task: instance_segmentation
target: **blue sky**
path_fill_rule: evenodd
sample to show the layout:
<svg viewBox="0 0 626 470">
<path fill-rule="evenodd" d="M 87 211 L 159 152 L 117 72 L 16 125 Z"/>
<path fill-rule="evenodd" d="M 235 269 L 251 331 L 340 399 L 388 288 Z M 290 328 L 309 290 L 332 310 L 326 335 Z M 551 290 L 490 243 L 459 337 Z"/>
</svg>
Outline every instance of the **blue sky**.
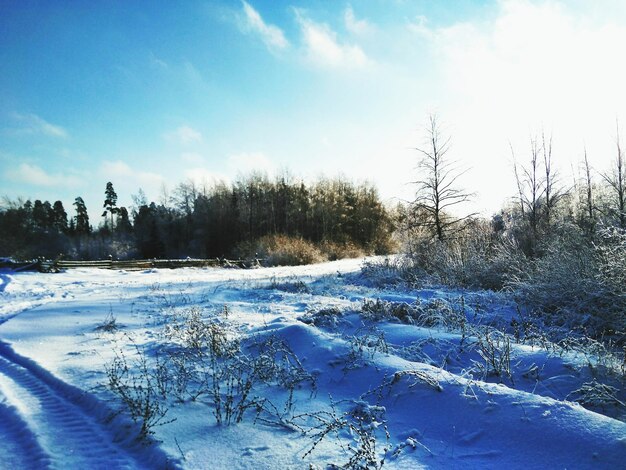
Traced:
<svg viewBox="0 0 626 470">
<path fill-rule="evenodd" d="M 421 145 L 428 113 L 437 113 L 452 141 L 452 157 L 471 170 L 463 183 L 477 194 L 476 206 L 489 212 L 497 209 L 513 191 L 509 142 L 521 160 L 527 155 L 529 138 L 541 128 L 554 134 L 555 152 L 564 180 L 571 180 L 585 144 L 599 170 L 610 163 L 616 119 L 626 107 L 626 77 L 620 47 L 626 43 L 626 14 L 621 2 L 608 0 L 599 7 L 583 1 L 504 0 L 498 1 L 371 0 L 355 1 L 136 1 L 82 2 L 3 0 L 0 11 L 0 196 L 63 200 L 68 209 L 75 196 L 83 196 L 95 222 L 102 205 L 106 181 L 112 181 L 124 206 L 141 187 L 151 200 L 160 200 L 163 186 L 170 191 L 181 181 L 231 180 L 253 169 L 274 173 L 285 169 L 302 178 L 339 174 L 377 184 L 385 200 L 410 199 L 418 155 L 413 148 Z"/>
</svg>

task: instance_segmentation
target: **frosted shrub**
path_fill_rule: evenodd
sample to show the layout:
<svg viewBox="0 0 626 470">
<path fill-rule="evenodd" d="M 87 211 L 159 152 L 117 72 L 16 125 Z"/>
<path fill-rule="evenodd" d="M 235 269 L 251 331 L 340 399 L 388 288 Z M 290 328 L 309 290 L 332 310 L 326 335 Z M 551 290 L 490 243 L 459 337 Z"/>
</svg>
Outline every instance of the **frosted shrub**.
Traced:
<svg viewBox="0 0 626 470">
<path fill-rule="evenodd" d="M 365 261 L 362 266 L 361 271 L 363 278 L 376 287 L 394 286 L 401 284 L 407 284 L 413 286 L 419 286 L 425 273 L 419 270 L 412 259 L 407 256 L 396 256 L 384 258 L 383 260 Z"/>
<path fill-rule="evenodd" d="M 477 361 L 474 363 L 484 378 L 491 376 L 495 376 L 501 379 L 508 378 L 513 384 L 513 379 L 511 365 L 511 341 L 508 335 L 495 329 L 479 328 L 475 330 L 477 341 L 477 350 L 483 361 Z"/>
<path fill-rule="evenodd" d="M 140 423 L 139 440 L 147 440 L 150 435 L 154 434 L 153 428 L 174 421 L 165 419 L 169 409 L 163 395 L 165 390 L 161 378 L 157 372 L 162 370 L 158 355 L 154 360 L 150 360 L 140 348 L 136 347 L 136 356 L 134 360 L 129 362 L 122 351 L 116 351 L 114 359 L 105 366 L 109 389 L 121 400 L 122 410 L 127 412 L 135 422 Z"/>
<path fill-rule="evenodd" d="M 328 307 L 317 310 L 312 310 L 297 319 L 304 323 L 318 327 L 322 327 L 330 329 L 336 329 L 339 325 L 340 322 L 343 317 L 343 311 L 337 307 Z"/>
<path fill-rule="evenodd" d="M 374 327 L 363 327 L 356 330 L 354 334 L 349 336 L 347 339 L 350 347 L 349 351 L 345 357 L 345 364 L 343 368 L 344 372 L 369 365 L 377 353 L 388 354 L 389 350 L 388 344 L 385 338 L 384 332 Z"/>
<path fill-rule="evenodd" d="M 510 278 L 508 285 L 514 292 L 520 301 L 550 316 L 552 323 L 569 327 L 581 325 L 586 328 L 588 333 L 597 336 L 618 331 L 623 331 L 626 327 L 626 286 L 623 282 L 626 277 L 623 248 L 626 237 L 616 229 L 602 232 L 599 241 L 594 245 L 589 245 L 577 229 L 567 226 L 556 233 L 545 248 L 543 256 L 532 261 L 527 270 L 518 273 Z"/>
<path fill-rule="evenodd" d="M 355 401 L 346 412 L 338 412 L 335 403 L 331 401 L 331 410 L 302 414 L 295 416 L 293 421 L 294 425 L 313 440 L 311 448 L 303 455 L 303 459 L 310 455 L 322 441 L 332 439 L 348 458 L 347 462 L 340 465 L 332 463 L 327 468 L 336 469 L 363 470 L 381 469 L 384 465 L 387 454 L 390 449 L 389 441 L 390 435 L 385 424 L 384 416 L 386 411 L 384 407 L 370 405 L 365 401 Z M 381 449 L 381 439 L 384 443 Z"/>
<path fill-rule="evenodd" d="M 569 394 L 567 398 L 577 402 L 588 408 L 599 408 L 604 411 L 610 407 L 615 407 L 626 411 L 626 405 L 616 397 L 619 390 L 612 386 L 594 381 L 585 383 L 578 389 Z"/>
<path fill-rule="evenodd" d="M 454 308 L 448 300 L 440 299 L 433 299 L 427 302 L 421 302 L 419 299 L 415 302 L 410 304 L 406 302 L 391 302 L 380 299 L 366 299 L 362 300 L 361 310 L 363 317 L 368 320 L 376 322 L 394 320 L 403 323 L 427 327 L 440 326 L 455 331 L 464 329 L 465 325 L 465 312 L 464 303 L 461 297 L 461 308 Z"/>
</svg>

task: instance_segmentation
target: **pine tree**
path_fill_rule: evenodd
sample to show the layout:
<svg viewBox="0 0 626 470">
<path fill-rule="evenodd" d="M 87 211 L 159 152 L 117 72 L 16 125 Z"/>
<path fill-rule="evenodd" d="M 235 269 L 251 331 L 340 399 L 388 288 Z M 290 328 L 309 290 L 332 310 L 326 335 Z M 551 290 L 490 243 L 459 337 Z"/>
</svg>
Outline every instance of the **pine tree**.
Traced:
<svg viewBox="0 0 626 470">
<path fill-rule="evenodd" d="M 89 222 L 89 218 L 86 206 L 82 198 L 83 197 L 76 197 L 75 202 L 72 204 L 76 207 L 75 226 L 75 232 L 80 235 L 83 234 L 88 234 L 92 231 Z"/>
<path fill-rule="evenodd" d="M 120 207 L 118 215 L 116 225 L 116 231 L 119 233 L 132 233 L 132 225 L 130 221 L 128 210 L 124 207 Z"/>
<path fill-rule="evenodd" d="M 60 232 L 66 233 L 68 230 L 68 225 L 67 214 L 65 210 L 61 201 L 58 200 L 54 202 L 52 209 L 52 220 L 51 224 L 53 228 Z"/>
<path fill-rule="evenodd" d="M 106 218 L 107 212 L 110 214 L 110 218 L 111 222 L 110 229 L 113 230 L 114 226 L 114 222 L 113 215 L 119 213 L 119 208 L 117 208 L 117 195 L 115 191 L 111 182 L 107 182 L 105 192 L 105 200 L 103 206 L 105 210 L 101 216 Z"/>
</svg>

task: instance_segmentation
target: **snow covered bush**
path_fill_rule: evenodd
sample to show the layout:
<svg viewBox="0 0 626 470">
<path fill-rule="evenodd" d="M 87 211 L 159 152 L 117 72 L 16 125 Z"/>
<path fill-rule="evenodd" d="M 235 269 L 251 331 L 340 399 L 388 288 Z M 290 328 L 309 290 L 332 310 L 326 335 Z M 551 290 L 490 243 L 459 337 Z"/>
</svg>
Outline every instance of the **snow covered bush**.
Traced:
<svg viewBox="0 0 626 470">
<path fill-rule="evenodd" d="M 605 412 L 607 408 L 619 408 L 623 412 L 626 408 L 626 404 L 617 398 L 619 390 L 615 387 L 605 384 L 593 380 L 593 381 L 585 383 L 578 389 L 570 393 L 567 398 L 577 402 L 587 408 L 594 409 L 599 409 Z"/>
<path fill-rule="evenodd" d="M 361 400 L 352 402 L 348 410 L 343 412 L 338 411 L 335 403 L 331 401 L 330 410 L 302 414 L 295 416 L 293 422 L 305 435 L 309 435 L 313 441 L 312 447 L 303 455 L 304 459 L 313 452 L 322 441 L 332 439 L 348 458 L 347 462 L 340 464 L 330 464 L 327 468 L 336 469 L 361 470 L 375 470 L 383 468 L 390 447 L 389 443 L 390 435 L 385 424 L 385 415 L 386 411 L 384 407 L 371 405 Z M 381 450 L 381 439 L 384 443 Z"/>
<path fill-rule="evenodd" d="M 476 348 L 483 361 L 475 361 L 475 365 L 484 379 L 490 376 L 496 376 L 501 380 L 506 378 L 513 383 L 513 378 L 511 364 L 511 340 L 509 336 L 502 332 L 491 328 L 477 328 L 473 331 L 476 335 Z"/>
<path fill-rule="evenodd" d="M 398 321 L 402 323 L 427 327 L 440 326 L 450 330 L 459 331 L 465 328 L 465 311 L 462 299 L 458 308 L 447 300 L 437 298 L 424 302 L 417 299 L 414 303 L 400 302 L 392 302 L 380 299 L 366 299 L 362 300 L 361 313 L 366 320 L 377 322 L 388 321 Z"/>
<path fill-rule="evenodd" d="M 184 402 L 187 397 L 193 401 L 206 396 L 217 425 L 228 425 L 240 423 L 249 411 L 264 422 L 282 423 L 293 409 L 295 391 L 306 385 L 314 394 L 317 379 L 302 366 L 299 359 L 286 341 L 275 336 L 243 338 L 234 324 L 228 320 L 228 309 L 224 308 L 219 312 L 208 313 L 195 306 L 173 316 L 163 332 L 171 344 L 165 349 L 168 359 L 171 388 L 179 401 Z M 285 402 L 279 407 L 262 396 L 264 387 L 278 387 L 286 392 Z M 269 416 L 260 417 L 261 413 Z"/>
<path fill-rule="evenodd" d="M 338 327 L 343 316 L 343 312 L 340 308 L 332 306 L 333 307 L 322 308 L 318 310 L 312 310 L 297 318 L 304 323 L 318 327 L 321 327 L 331 329 L 335 329 Z"/>
<path fill-rule="evenodd" d="M 615 229 L 602 232 L 598 242 L 592 246 L 587 242 L 582 232 L 574 227 L 564 226 L 553 236 L 545 247 L 543 256 L 532 260 L 524 271 L 519 271 L 508 280 L 507 284 L 513 291 L 519 301 L 549 316 L 552 323 L 572 327 L 583 327 L 589 334 L 596 336 L 626 330 L 626 285 L 623 281 L 626 275 L 623 248 L 626 244 L 626 236 Z"/>
<path fill-rule="evenodd" d="M 366 366 L 370 364 L 378 353 L 387 354 L 389 351 L 389 347 L 385 338 L 384 332 L 373 326 L 358 328 L 353 334 L 348 336 L 347 339 L 349 346 L 349 350 L 345 358 L 345 364 L 343 368 L 344 372 Z"/>
<path fill-rule="evenodd" d="M 411 258 L 407 256 L 398 255 L 393 257 L 387 257 L 381 260 L 366 260 L 363 264 L 361 270 L 361 274 L 366 281 L 374 287 L 381 287 L 402 285 L 403 284 L 411 286 L 420 286 L 425 273 L 419 269 Z"/>
<path fill-rule="evenodd" d="M 150 435 L 154 434 L 154 427 L 173 422 L 166 419 L 169 409 L 163 395 L 164 390 L 161 378 L 157 372 L 162 370 L 158 356 L 152 359 L 140 348 L 135 346 L 136 354 L 133 360 L 129 361 L 122 350 L 115 351 L 115 358 L 105 366 L 109 390 L 115 394 L 121 401 L 123 411 L 127 412 L 134 421 L 140 424 L 138 439 L 147 440 Z"/>
</svg>

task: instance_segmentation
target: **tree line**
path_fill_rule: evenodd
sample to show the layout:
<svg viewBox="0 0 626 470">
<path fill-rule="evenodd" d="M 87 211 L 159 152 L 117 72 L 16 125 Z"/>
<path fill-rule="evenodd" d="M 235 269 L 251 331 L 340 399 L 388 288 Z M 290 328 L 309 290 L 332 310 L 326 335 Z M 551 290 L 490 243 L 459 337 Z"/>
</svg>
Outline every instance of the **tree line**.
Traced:
<svg viewBox="0 0 626 470">
<path fill-rule="evenodd" d="M 241 255 L 255 241 L 267 236 L 280 235 L 305 240 L 313 244 L 355 248 L 364 253 L 382 253 L 390 251 L 393 226 L 391 217 L 373 186 L 367 183 L 357 184 L 341 178 L 323 178 L 309 185 L 286 174 L 272 179 L 262 174 L 252 174 L 229 184 L 222 182 L 200 185 L 190 181 L 178 184 L 169 197 L 159 203 L 149 202 L 141 190 L 133 197 L 133 205 L 129 208 L 117 205 L 118 197 L 112 182 L 107 183 L 104 193 L 103 211 L 98 226 L 94 227 L 84 200 L 78 196 L 73 203 L 74 215 L 69 216 L 61 201 L 5 200 L 0 213 L 0 255 L 26 259 L 40 256 L 53 257 L 60 255 L 73 259 L 97 259 L 111 255 L 116 258 L 228 257 Z"/>
</svg>

